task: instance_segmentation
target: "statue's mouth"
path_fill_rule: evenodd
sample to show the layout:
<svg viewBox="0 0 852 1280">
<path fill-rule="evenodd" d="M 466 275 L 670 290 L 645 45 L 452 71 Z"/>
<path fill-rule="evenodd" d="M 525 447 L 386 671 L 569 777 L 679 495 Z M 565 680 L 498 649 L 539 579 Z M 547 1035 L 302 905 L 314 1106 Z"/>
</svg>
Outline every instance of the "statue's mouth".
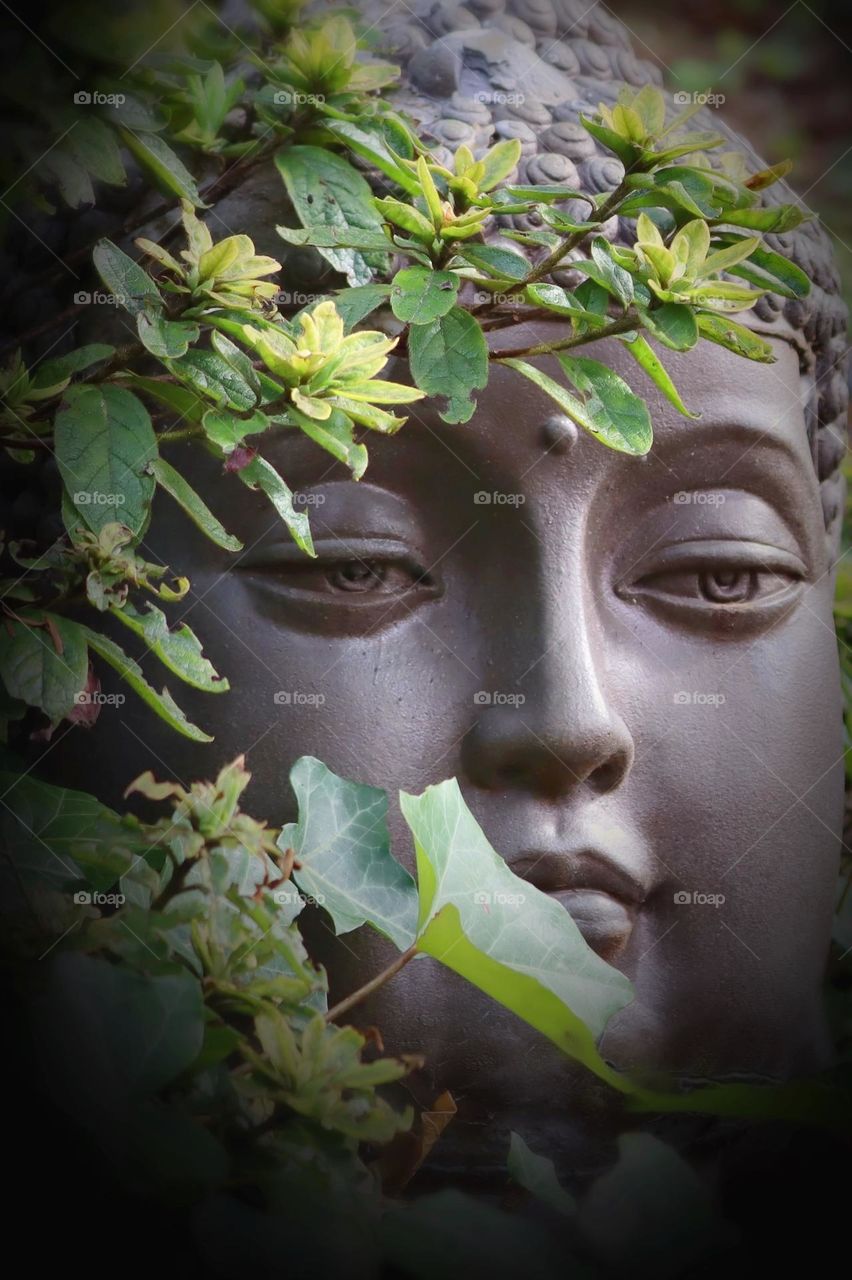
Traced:
<svg viewBox="0 0 852 1280">
<path fill-rule="evenodd" d="M 526 851 L 510 863 L 514 872 L 560 902 L 570 914 L 589 945 L 604 958 L 611 959 L 624 948 L 632 932 L 636 917 L 648 897 L 650 886 L 631 869 L 597 849 L 554 852 Z"/>
</svg>

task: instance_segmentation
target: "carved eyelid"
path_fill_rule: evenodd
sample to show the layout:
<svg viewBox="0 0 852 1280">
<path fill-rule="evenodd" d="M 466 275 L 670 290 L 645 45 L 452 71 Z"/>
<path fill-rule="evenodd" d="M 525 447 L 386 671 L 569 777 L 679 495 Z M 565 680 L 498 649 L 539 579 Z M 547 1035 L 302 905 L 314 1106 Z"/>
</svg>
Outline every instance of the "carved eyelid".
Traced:
<svg viewBox="0 0 852 1280">
<path fill-rule="evenodd" d="M 618 584 L 625 589 L 638 583 L 642 578 L 661 573 L 691 568 L 700 569 L 712 569 L 720 562 L 740 568 L 744 571 L 788 572 L 801 577 L 807 576 L 807 568 L 800 556 L 774 545 L 739 539 L 706 539 L 674 544 L 649 555 L 632 567 L 629 578 Z"/>
</svg>

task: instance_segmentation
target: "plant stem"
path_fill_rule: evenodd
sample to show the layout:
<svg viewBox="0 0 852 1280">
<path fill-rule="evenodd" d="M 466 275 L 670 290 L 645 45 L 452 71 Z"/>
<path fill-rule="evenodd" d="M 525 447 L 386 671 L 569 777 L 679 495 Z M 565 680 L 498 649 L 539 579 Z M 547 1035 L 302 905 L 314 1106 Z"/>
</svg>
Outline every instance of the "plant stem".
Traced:
<svg viewBox="0 0 852 1280">
<path fill-rule="evenodd" d="M 508 350 L 500 350 L 489 352 L 489 359 L 499 360 L 509 358 L 527 358 L 552 354 L 558 351 L 577 347 L 606 338 L 628 332 L 639 327 L 639 321 L 635 318 L 627 316 L 608 325 L 585 334 L 551 343 L 539 344 L 535 346 Z"/>
<path fill-rule="evenodd" d="M 414 943 L 410 948 L 398 956 L 394 962 L 359 989 L 330 1009 L 326 1015 L 326 1022 L 333 1022 L 365 999 L 391 979 L 412 959 L 419 953 L 417 947 Z"/>
</svg>

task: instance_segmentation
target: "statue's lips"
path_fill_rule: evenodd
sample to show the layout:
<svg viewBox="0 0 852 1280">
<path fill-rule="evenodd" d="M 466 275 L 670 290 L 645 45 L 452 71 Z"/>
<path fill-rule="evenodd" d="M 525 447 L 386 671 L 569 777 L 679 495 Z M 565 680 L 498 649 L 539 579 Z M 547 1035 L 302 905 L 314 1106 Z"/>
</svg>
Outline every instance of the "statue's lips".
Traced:
<svg viewBox="0 0 852 1280">
<path fill-rule="evenodd" d="M 648 896 L 650 887 L 631 871 L 598 850 L 584 850 L 576 852 L 526 852 L 510 863 L 514 872 L 560 902 L 571 915 L 585 939 L 594 950 L 609 957 L 622 949 L 631 934 L 637 913 Z"/>
</svg>

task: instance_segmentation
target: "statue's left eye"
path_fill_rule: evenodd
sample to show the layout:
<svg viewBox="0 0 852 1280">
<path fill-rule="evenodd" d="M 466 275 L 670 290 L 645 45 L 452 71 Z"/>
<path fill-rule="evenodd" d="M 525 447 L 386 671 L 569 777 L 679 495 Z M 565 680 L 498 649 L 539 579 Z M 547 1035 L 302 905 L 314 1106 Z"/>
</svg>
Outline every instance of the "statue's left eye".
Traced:
<svg viewBox="0 0 852 1280">
<path fill-rule="evenodd" d="M 414 565 L 373 559 L 352 559 L 338 562 L 325 566 L 326 581 L 333 590 L 351 593 L 398 593 L 414 587 L 432 585 L 429 575 Z"/>
<path fill-rule="evenodd" d="M 642 600 L 668 611 L 693 610 L 700 614 L 724 614 L 732 618 L 789 601 L 793 590 L 805 578 L 805 569 L 798 557 L 777 549 L 756 544 L 734 544 L 730 542 L 678 544 L 663 549 L 644 564 L 639 565 L 630 582 L 619 584 L 617 591 L 622 598 L 634 602 Z"/>
</svg>

